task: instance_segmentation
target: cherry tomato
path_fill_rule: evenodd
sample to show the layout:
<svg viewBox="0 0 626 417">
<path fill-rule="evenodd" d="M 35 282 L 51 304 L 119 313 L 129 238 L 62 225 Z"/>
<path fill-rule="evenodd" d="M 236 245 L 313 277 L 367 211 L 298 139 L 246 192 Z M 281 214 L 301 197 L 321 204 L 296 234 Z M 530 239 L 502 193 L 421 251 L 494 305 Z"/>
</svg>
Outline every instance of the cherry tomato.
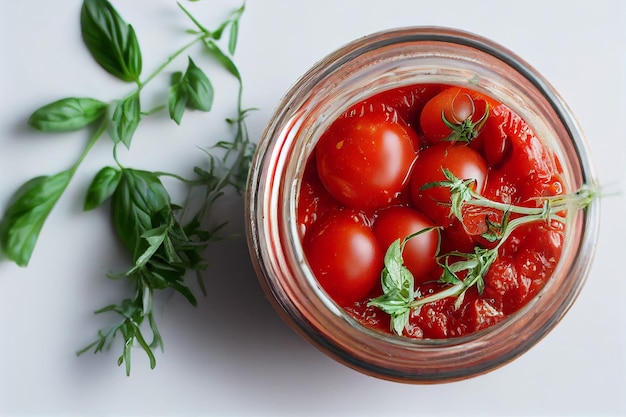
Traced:
<svg viewBox="0 0 626 417">
<path fill-rule="evenodd" d="M 417 152 L 413 144 L 417 141 L 415 133 L 400 121 L 395 121 L 384 113 L 372 113 L 359 117 L 343 117 L 338 119 L 320 139 L 316 147 L 317 168 L 320 179 L 333 197 L 346 206 L 359 209 L 375 209 L 387 205 L 401 192 L 408 182 L 410 171 L 416 157 Z"/>
<path fill-rule="evenodd" d="M 343 306 L 351 304 L 366 297 L 379 281 L 380 273 L 383 267 L 383 252 L 372 230 L 366 223 L 366 219 L 356 211 L 350 210 L 344 210 L 324 217 L 307 235 L 303 242 L 303 248 L 310 267 L 320 285 L 334 301 Z"/>
<path fill-rule="evenodd" d="M 483 190 L 487 175 L 487 166 L 483 158 L 475 151 L 465 144 L 453 144 L 442 142 L 422 150 L 414 165 L 410 186 L 412 199 L 415 206 L 424 213 L 438 225 L 446 227 L 452 225 L 452 218 L 450 214 L 450 202 L 451 196 L 449 188 L 442 186 L 436 186 L 428 188 L 422 188 L 427 184 L 446 180 L 442 170 L 447 169 L 455 176 L 463 180 L 474 179 L 474 190 L 480 194 Z"/>
<path fill-rule="evenodd" d="M 497 102 L 474 91 L 468 89 L 457 87 L 450 87 L 435 96 L 427 102 L 422 111 L 420 117 L 420 126 L 426 141 L 431 144 L 439 142 L 448 138 L 452 135 L 453 131 L 443 120 L 444 117 L 449 122 L 454 125 L 460 126 L 467 121 L 472 122 L 462 129 L 464 131 L 463 136 L 471 134 L 471 130 L 476 130 L 475 134 L 468 141 L 472 139 L 480 128 L 481 121 L 488 112 L 488 107 Z"/>
<path fill-rule="evenodd" d="M 374 232 L 381 246 L 386 250 L 396 239 L 403 239 L 414 233 L 435 226 L 424 214 L 408 207 L 395 206 L 385 209 L 379 212 L 373 227 Z M 432 230 L 410 239 L 404 246 L 403 255 L 404 263 L 417 281 L 421 281 L 436 265 L 435 257 L 437 252 L 438 240 L 437 230 Z"/>
</svg>

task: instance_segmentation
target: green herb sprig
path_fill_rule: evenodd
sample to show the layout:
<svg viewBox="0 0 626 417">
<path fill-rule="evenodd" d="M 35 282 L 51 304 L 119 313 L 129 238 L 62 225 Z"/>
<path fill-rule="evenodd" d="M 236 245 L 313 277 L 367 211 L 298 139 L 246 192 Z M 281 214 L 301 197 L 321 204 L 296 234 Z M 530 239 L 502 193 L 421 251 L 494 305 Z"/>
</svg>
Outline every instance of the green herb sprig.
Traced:
<svg viewBox="0 0 626 417">
<path fill-rule="evenodd" d="M 454 176 L 449 170 L 442 169 L 446 180 L 425 185 L 424 188 L 439 186 L 449 188 L 451 195 L 450 212 L 463 223 L 463 205 L 469 205 L 499 210 L 503 213 L 501 223 L 492 223 L 487 219 L 488 229 L 482 236 L 492 242 L 497 242 L 493 247 L 487 248 L 476 246 L 471 254 L 458 251 L 440 254 L 440 247 L 437 248 L 436 261 L 443 271 L 436 282 L 442 285 L 442 289 L 425 297 L 415 288 L 414 277 L 403 263 L 402 252 L 407 241 L 421 234 L 432 230 L 434 228 L 426 228 L 403 239 L 399 239 L 392 243 L 386 252 L 381 279 L 383 294 L 369 301 L 368 305 L 377 307 L 391 316 L 391 330 L 401 336 L 408 325 L 411 312 L 418 311 L 423 306 L 450 297 L 456 297 L 455 308 L 460 308 L 467 290 L 474 286 L 481 295 L 485 286 L 484 278 L 497 258 L 499 250 L 514 230 L 523 225 L 535 222 L 545 222 L 549 225 L 553 220 L 565 224 L 567 220 L 563 213 L 586 208 L 598 195 L 597 190 L 584 186 L 575 193 L 542 198 L 540 207 L 526 207 L 506 204 L 490 200 L 475 192 L 472 186 L 474 179 L 462 180 Z M 513 213 L 516 217 L 511 219 Z"/>
<path fill-rule="evenodd" d="M 43 132 L 68 132 L 85 129 L 89 134 L 89 140 L 80 157 L 71 167 L 56 174 L 37 177 L 25 183 L 15 192 L 0 222 L 0 247 L 8 259 L 21 266 L 27 266 L 46 220 L 95 143 L 105 136 L 111 138 L 114 166 L 105 166 L 97 173 L 86 191 L 83 209 L 89 211 L 110 203 L 112 225 L 133 262 L 127 271 L 109 274 L 109 278 L 130 280 L 135 288 L 134 295 L 120 302 L 100 309 L 95 313 L 114 313 L 120 319 L 108 329 L 99 331 L 95 341 L 79 351 L 78 355 L 91 350 L 96 353 L 109 348 L 117 335 L 121 336 L 123 347 L 117 365 L 125 364 L 126 375 L 130 374 L 132 349 L 138 345 L 148 356 L 152 369 L 156 364 L 153 348 L 163 348 L 163 341 L 156 324 L 153 307 L 153 296 L 157 290 L 171 289 L 178 292 L 193 305 L 197 304 L 196 297 L 184 281 L 188 272 L 195 272 L 201 288 L 205 292 L 199 273 L 208 266 L 202 255 L 210 241 L 219 238 L 219 231 L 225 224 L 208 219 L 212 204 L 229 186 L 242 192 L 255 145 L 249 138 L 245 119 L 250 110 L 242 107 L 243 82 L 239 71 L 232 59 L 236 49 L 240 20 L 244 11 L 244 5 L 236 10 L 213 31 L 208 30 L 179 2 L 179 7 L 192 23 L 191 40 L 173 53 L 151 73 L 142 78 L 142 54 L 136 33 L 107 0 L 84 0 L 79 14 L 83 42 L 94 59 L 103 69 L 121 81 L 135 84 L 135 88 L 121 98 L 109 101 L 86 97 L 68 97 L 50 103 L 33 112 L 28 121 L 32 127 Z M 170 117 L 178 125 L 187 110 L 210 111 L 214 101 L 214 88 L 209 78 L 190 56 L 185 71 L 176 71 L 171 75 L 167 103 L 145 112 L 141 94 L 148 85 L 178 58 L 196 44 L 238 80 L 237 116 L 226 121 L 235 129 L 234 139 L 220 141 L 214 146 L 204 150 L 208 160 L 207 167 L 194 167 L 195 177 L 188 179 L 172 173 L 139 170 L 124 166 L 117 158 L 117 149 L 120 144 L 130 149 L 135 132 L 144 118 L 166 108 Z M 175 203 L 162 181 L 163 177 L 175 178 L 187 188 L 188 200 L 181 205 Z M 193 208 L 188 202 L 199 195 L 202 202 Z M 228 33 L 225 50 L 221 45 L 224 33 Z"/>
</svg>

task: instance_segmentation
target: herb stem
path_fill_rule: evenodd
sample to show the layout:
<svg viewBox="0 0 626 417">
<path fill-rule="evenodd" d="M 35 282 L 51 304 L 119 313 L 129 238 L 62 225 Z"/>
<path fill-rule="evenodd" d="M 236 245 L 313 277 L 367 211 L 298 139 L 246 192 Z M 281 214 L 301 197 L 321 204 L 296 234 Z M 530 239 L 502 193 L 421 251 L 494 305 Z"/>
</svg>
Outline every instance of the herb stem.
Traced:
<svg viewBox="0 0 626 417">
<path fill-rule="evenodd" d="M 492 208 L 497 210 L 525 215 L 542 215 L 551 217 L 557 213 L 571 208 L 576 209 L 585 207 L 596 197 L 596 192 L 589 188 L 581 188 L 577 193 L 544 198 L 544 204 L 540 207 L 525 207 L 503 203 L 487 199 L 472 190 L 470 200 L 463 202 L 466 204 L 478 207 L 483 207 Z"/>
<path fill-rule="evenodd" d="M 448 297 L 457 296 L 462 293 L 466 286 L 463 282 L 461 282 L 445 289 L 432 294 L 425 297 L 417 298 L 411 302 L 410 302 L 408 307 L 412 309 L 418 308 L 422 306 Z"/>
<path fill-rule="evenodd" d="M 70 169 L 70 176 L 73 176 L 88 154 L 95 144 L 105 132 L 108 124 L 105 118 L 90 138 L 86 146 L 81 154 L 78 159 Z"/>
<path fill-rule="evenodd" d="M 150 82 L 155 78 L 172 62 L 185 51 L 193 46 L 197 43 L 203 40 L 210 35 L 206 33 L 202 33 L 173 53 L 167 57 L 167 59 L 160 65 L 150 74 L 147 77 L 143 82 L 140 82 L 136 92 L 141 90 Z"/>
</svg>

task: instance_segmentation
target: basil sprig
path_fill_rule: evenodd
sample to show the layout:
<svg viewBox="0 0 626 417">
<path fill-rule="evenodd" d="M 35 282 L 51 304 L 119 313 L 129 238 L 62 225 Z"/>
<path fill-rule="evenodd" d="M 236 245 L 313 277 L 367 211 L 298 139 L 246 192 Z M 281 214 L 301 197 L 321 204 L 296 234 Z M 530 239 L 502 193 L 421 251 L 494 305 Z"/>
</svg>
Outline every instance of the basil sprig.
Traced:
<svg viewBox="0 0 626 417">
<path fill-rule="evenodd" d="M 99 331 L 96 340 L 77 353 L 99 352 L 110 347 L 118 334 L 122 339 L 122 352 L 118 359 L 118 365 L 125 364 L 126 373 L 130 375 L 131 351 L 137 345 L 149 356 L 151 368 L 156 364 L 153 348 L 163 346 L 152 308 L 154 291 L 169 289 L 178 292 L 193 305 L 197 304 L 196 298 L 185 282 L 186 273 L 194 271 L 203 291 L 200 273 L 208 264 L 202 255 L 209 241 L 216 239 L 223 222 L 214 223 L 208 216 L 211 205 L 230 186 L 242 192 L 255 145 L 249 139 L 245 119 L 250 110 L 242 107 L 243 86 L 240 74 L 232 59 L 235 49 L 240 19 L 244 10 L 243 6 L 236 10 L 215 31 L 208 31 L 183 5 L 177 4 L 195 27 L 187 32 L 194 38 L 186 45 L 175 51 L 151 73 L 142 76 L 142 55 L 135 31 L 107 0 L 84 0 L 80 13 L 81 34 L 85 45 L 97 63 L 107 72 L 122 81 L 135 83 L 136 87 L 120 98 L 107 100 L 85 97 L 67 97 L 45 105 L 33 112 L 27 123 L 41 132 L 67 132 L 84 129 L 89 137 L 87 145 L 78 159 L 71 167 L 56 174 L 39 176 L 23 184 L 14 194 L 0 221 L 0 248 L 7 258 L 21 266 L 28 265 L 46 220 L 93 146 L 105 135 L 111 139 L 113 165 L 105 166 L 96 173 L 85 193 L 83 208 L 88 212 L 109 204 L 112 223 L 118 237 L 128 253 L 130 264 L 126 271 L 109 274 L 110 278 L 128 280 L 135 288 L 132 295 L 118 303 L 96 310 L 97 314 L 108 313 L 117 314 L 120 318 L 114 326 Z M 117 147 L 122 145 L 130 150 L 133 137 L 143 119 L 161 109 L 167 109 L 172 120 L 179 125 L 186 110 L 211 111 L 214 99 L 213 86 L 205 72 L 188 55 L 185 72 L 173 71 L 171 87 L 165 94 L 166 100 L 147 112 L 142 109 L 142 93 L 147 85 L 194 45 L 199 46 L 239 81 L 237 116 L 226 121 L 235 128 L 234 138 L 203 150 L 207 156 L 206 167 L 194 167 L 195 178 L 184 178 L 174 173 L 145 171 L 123 166 L 117 158 Z M 175 203 L 161 179 L 165 175 L 185 185 L 189 194 L 187 201 L 201 201 L 199 205 L 184 207 Z M 225 31 L 229 31 L 226 52 L 218 45 Z"/>
</svg>

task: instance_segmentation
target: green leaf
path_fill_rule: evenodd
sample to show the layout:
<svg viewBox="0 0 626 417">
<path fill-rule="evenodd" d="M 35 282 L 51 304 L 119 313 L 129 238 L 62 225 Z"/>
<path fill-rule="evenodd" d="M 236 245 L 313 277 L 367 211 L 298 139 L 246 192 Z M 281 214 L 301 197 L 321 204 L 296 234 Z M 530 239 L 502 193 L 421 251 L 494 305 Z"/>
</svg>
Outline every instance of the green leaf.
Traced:
<svg viewBox="0 0 626 417">
<path fill-rule="evenodd" d="M 84 203 L 84 210 L 87 211 L 97 208 L 110 198 L 120 182 L 121 176 L 121 171 L 112 167 L 104 167 L 97 173 L 88 188 Z"/>
<path fill-rule="evenodd" d="M 102 68 L 119 79 L 129 82 L 139 82 L 142 66 L 142 58 L 140 48 L 133 27 L 125 22 L 111 4 L 106 0 L 83 0 L 80 19 L 82 38 L 89 51 Z"/>
<path fill-rule="evenodd" d="M 168 109 L 170 117 L 175 122 L 180 125 L 186 107 L 187 101 L 187 90 L 185 85 L 181 80 L 171 86 L 168 101 Z"/>
<path fill-rule="evenodd" d="M 47 132 L 67 132 L 82 129 L 100 118 L 106 111 L 108 105 L 98 100 L 90 98 L 75 98 L 64 98 L 46 105 L 38 109 L 29 117 L 28 122 L 32 127 L 40 131 Z"/>
<path fill-rule="evenodd" d="M 123 169 L 119 184 L 112 197 L 112 214 L 114 227 L 118 235 L 127 248 L 134 254 L 139 250 L 143 234 L 157 226 L 152 222 L 157 220 L 156 215 L 169 207 L 170 197 L 160 180 L 155 174 L 145 171 L 129 169 Z"/>
<path fill-rule="evenodd" d="M 42 228 L 48 216 L 69 183 L 72 175 L 71 171 L 64 171 L 51 176 L 42 176 L 32 179 L 21 186 L 15 194 L 10 205 L 6 210 L 0 224 L 0 244 L 6 256 L 20 266 L 27 266 Z"/>
<path fill-rule="evenodd" d="M 241 76 L 239 71 L 237 67 L 234 63 L 219 47 L 216 43 L 210 40 L 205 41 L 205 47 L 207 48 L 208 52 L 212 54 L 223 67 L 240 81 L 241 81 Z"/>
<path fill-rule="evenodd" d="M 231 26 L 231 28 L 229 34 L 229 39 L 228 48 L 230 55 L 234 55 L 236 50 L 237 43 L 238 37 L 239 24 L 238 20 L 234 20 Z"/>
<path fill-rule="evenodd" d="M 188 66 L 185 74 L 181 76 L 180 72 L 172 74 L 172 85 L 168 99 L 168 107 L 170 118 L 180 125 L 185 109 L 188 108 L 204 111 L 210 111 L 212 106 L 214 95 L 214 89 L 209 79 L 201 69 L 197 67 L 190 57 L 188 59 Z"/>
<path fill-rule="evenodd" d="M 141 119 L 140 99 L 138 91 L 137 92 L 117 102 L 111 121 L 111 135 L 115 143 L 121 142 L 129 149 L 135 130 L 136 130 Z"/>
<path fill-rule="evenodd" d="M 201 69 L 197 67 L 191 58 L 189 57 L 188 67 L 184 77 L 188 96 L 187 105 L 191 108 L 203 111 L 210 111 L 212 106 L 214 94 L 213 86 L 208 78 Z"/>
<path fill-rule="evenodd" d="M 142 238 L 146 241 L 148 245 L 144 252 L 135 260 L 135 266 L 128 272 L 128 276 L 138 269 L 144 267 L 161 246 L 166 238 L 169 226 L 166 223 L 142 234 Z"/>
<path fill-rule="evenodd" d="M 392 329 L 396 334 L 401 335 L 403 334 L 404 329 L 408 326 L 409 322 L 410 314 L 411 310 L 410 308 L 406 308 L 401 312 L 393 315 L 391 323 Z"/>
</svg>

